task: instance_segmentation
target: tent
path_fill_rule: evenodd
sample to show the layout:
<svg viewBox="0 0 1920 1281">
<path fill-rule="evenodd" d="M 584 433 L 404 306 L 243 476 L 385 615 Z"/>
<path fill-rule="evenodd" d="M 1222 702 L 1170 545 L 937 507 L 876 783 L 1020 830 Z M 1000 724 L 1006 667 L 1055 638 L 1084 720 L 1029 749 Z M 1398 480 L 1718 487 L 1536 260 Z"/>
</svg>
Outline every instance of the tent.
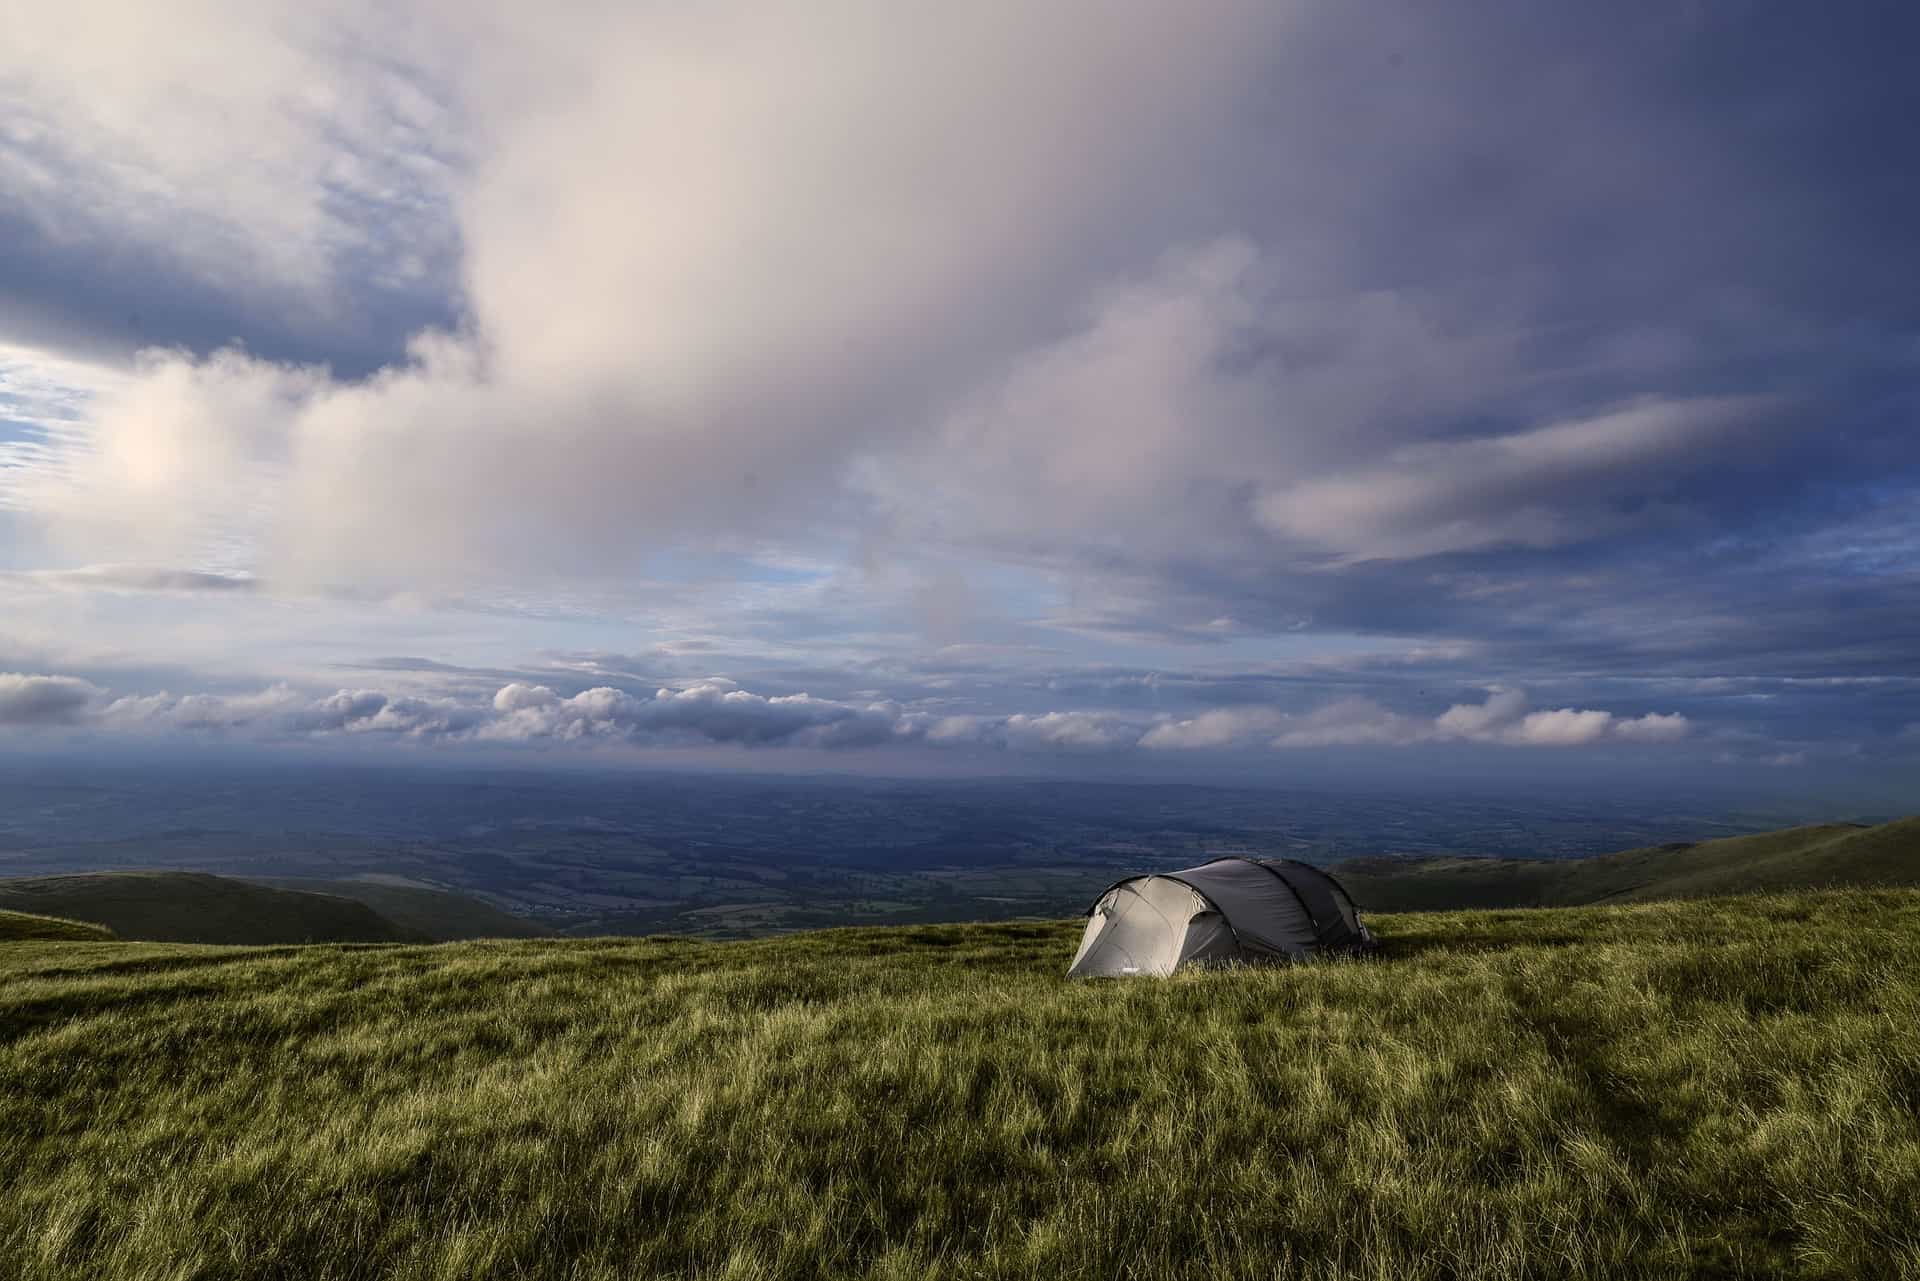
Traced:
<svg viewBox="0 0 1920 1281">
<path fill-rule="evenodd" d="M 1326 872 L 1298 861 L 1229 856 L 1180 871 L 1129 877 L 1111 886 L 1088 910 L 1088 922 L 1068 976 L 1168 975 L 1183 966 L 1231 963 L 1259 964 L 1329 953 L 1365 951 L 1377 946 L 1343 888 Z"/>
</svg>

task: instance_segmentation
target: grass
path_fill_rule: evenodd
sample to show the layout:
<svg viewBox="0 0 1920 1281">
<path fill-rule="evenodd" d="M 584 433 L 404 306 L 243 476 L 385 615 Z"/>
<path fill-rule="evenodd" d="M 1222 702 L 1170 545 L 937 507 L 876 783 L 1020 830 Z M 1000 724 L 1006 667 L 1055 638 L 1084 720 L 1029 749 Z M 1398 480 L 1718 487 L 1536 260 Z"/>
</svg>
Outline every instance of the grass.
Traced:
<svg viewBox="0 0 1920 1281">
<path fill-rule="evenodd" d="M 1371 918 L 1388 947 L 1382 958 L 1122 982 L 1067 983 L 1074 922 L 840 930 L 730 945 L 669 939 L 236 949 L 69 942 L 0 944 L 0 1273 L 20 1281 L 219 1278 L 1149 1278 L 1880 1277 L 1920 1271 L 1920 891 L 1808 893 L 1627 907 Z"/>
<path fill-rule="evenodd" d="M 0 942 L 19 940 L 51 940 L 106 941 L 115 939 L 114 932 L 103 926 L 51 916 L 0 910 Z"/>
</svg>

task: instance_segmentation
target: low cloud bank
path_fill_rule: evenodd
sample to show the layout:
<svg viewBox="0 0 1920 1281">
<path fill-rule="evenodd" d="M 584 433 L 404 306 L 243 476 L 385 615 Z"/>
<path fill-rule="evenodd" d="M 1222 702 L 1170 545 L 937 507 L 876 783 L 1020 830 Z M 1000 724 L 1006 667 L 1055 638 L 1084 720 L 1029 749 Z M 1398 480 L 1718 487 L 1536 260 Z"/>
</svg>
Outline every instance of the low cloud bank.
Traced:
<svg viewBox="0 0 1920 1281">
<path fill-rule="evenodd" d="M 1631 719 L 1605 710 L 1566 708 L 1531 711 L 1524 691 L 1495 688 L 1482 704 L 1456 704 L 1432 719 L 1397 713 L 1369 699 L 1342 699 L 1306 714 L 1288 715 L 1269 708 L 1223 708 L 1188 719 L 1163 721 L 1145 734 L 1139 745 L 1155 749 L 1186 750 L 1249 745 L 1264 740 L 1275 749 L 1341 746 L 1408 746 L 1428 743 L 1471 742 L 1540 747 L 1592 745 L 1610 740 L 1643 743 L 1667 743 L 1687 737 L 1692 727 L 1685 715 L 1652 713 Z"/>
<path fill-rule="evenodd" d="M 190 734 L 292 740 L 363 736 L 500 745 L 625 744 L 658 747 L 727 745 L 842 750 L 898 745 L 1036 753 L 1170 752 L 1473 743 L 1544 747 L 1672 743 L 1688 736 L 1693 726 L 1677 712 L 1625 717 L 1598 708 L 1531 709 L 1523 691 L 1497 688 L 1480 704 L 1456 704 L 1433 718 L 1397 712 L 1369 699 L 1342 699 L 1300 714 L 1262 705 L 1216 708 L 1185 718 L 1075 709 L 999 715 L 935 714 L 886 700 L 861 703 L 794 694 L 764 696 L 719 676 L 638 694 L 604 685 L 566 695 L 547 685 L 518 681 L 503 685 L 486 701 L 345 688 L 319 698 L 280 684 L 252 694 L 135 694 L 116 697 L 89 682 L 68 676 L 0 674 L 0 726 L 68 726 L 123 733 Z"/>
</svg>

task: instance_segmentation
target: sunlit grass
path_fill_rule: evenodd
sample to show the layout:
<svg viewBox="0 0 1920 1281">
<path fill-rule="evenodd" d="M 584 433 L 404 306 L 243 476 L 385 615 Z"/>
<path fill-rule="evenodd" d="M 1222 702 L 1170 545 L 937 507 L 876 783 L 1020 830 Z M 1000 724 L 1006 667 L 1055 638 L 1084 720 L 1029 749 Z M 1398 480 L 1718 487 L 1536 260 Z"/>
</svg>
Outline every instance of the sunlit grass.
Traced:
<svg viewBox="0 0 1920 1281">
<path fill-rule="evenodd" d="M 32 942 L 0 944 L 0 1274 L 24 1279 L 222 1277 L 1199 1277 L 1866 1276 L 1920 1271 L 1920 893 L 1879 890 L 1603 909 L 1376 917 L 1384 958 L 1120 983 L 1064 981 L 1077 924 L 1029 924 L 842 930 L 737 945 L 658 940 L 260 949 Z"/>
</svg>

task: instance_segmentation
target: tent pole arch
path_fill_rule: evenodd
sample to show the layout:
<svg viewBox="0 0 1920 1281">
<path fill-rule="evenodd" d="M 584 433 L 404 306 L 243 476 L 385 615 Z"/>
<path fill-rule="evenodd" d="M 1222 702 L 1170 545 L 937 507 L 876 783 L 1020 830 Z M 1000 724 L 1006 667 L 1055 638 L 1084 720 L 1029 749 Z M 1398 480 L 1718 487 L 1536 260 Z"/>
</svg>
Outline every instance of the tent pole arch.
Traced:
<svg viewBox="0 0 1920 1281">
<path fill-rule="evenodd" d="M 1164 878 L 1185 886 L 1202 899 L 1214 913 L 1218 915 L 1226 926 L 1237 947 L 1245 949 L 1245 944 L 1231 918 L 1210 896 L 1179 876 L 1162 874 Z"/>
<path fill-rule="evenodd" d="M 1322 868 L 1315 867 L 1314 870 L 1322 876 L 1335 887 L 1346 900 L 1350 908 L 1358 912 L 1358 903 L 1351 894 L 1340 881 L 1329 872 Z M 1284 860 L 1290 862 L 1299 862 L 1299 860 Z"/>
<path fill-rule="evenodd" d="M 1267 866 L 1284 865 L 1298 867 L 1325 882 L 1337 892 L 1336 909 L 1341 915 L 1340 925 L 1344 928 L 1358 929 L 1358 906 L 1354 898 L 1341 882 L 1325 869 L 1298 859 L 1284 858 L 1265 861 Z M 1342 901 L 1345 905 L 1344 912 L 1339 908 Z"/>
</svg>

